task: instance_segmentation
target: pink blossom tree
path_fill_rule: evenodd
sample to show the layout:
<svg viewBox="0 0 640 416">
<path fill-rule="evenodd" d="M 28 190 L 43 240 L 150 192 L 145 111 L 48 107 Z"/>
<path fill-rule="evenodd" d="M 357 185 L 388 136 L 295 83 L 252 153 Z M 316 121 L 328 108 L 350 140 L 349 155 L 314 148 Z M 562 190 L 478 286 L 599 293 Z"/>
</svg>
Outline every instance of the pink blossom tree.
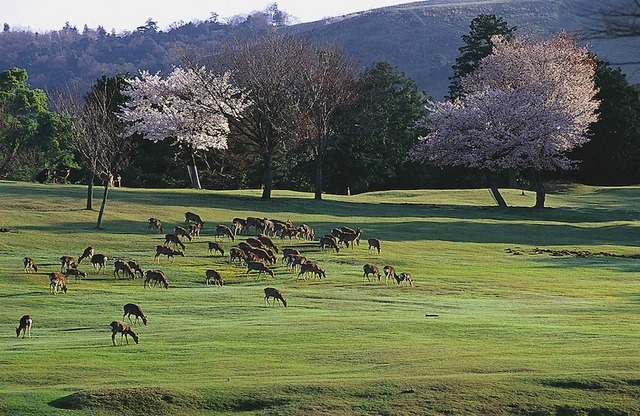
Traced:
<svg viewBox="0 0 640 416">
<path fill-rule="evenodd" d="M 430 114 L 424 122 L 431 130 L 430 134 L 421 138 L 410 152 L 410 159 L 428 161 L 437 165 L 462 166 L 481 169 L 491 174 L 507 169 L 532 169 L 536 193 L 536 207 L 544 208 L 545 192 L 541 177 L 541 171 L 575 168 L 577 162 L 566 158 L 566 152 L 587 142 L 589 125 L 597 120 L 596 111 L 600 103 L 595 98 L 595 62 L 585 47 L 578 47 L 573 39 L 565 34 L 559 34 L 545 40 L 535 41 L 529 38 L 519 38 L 508 41 L 503 38 L 495 37 L 493 53 L 482 60 L 478 70 L 462 78 L 463 95 L 452 102 L 432 102 L 427 106 Z M 490 188 L 500 207 L 507 205 L 493 182 Z"/>
<path fill-rule="evenodd" d="M 130 99 L 123 108 L 120 117 L 128 123 L 127 135 L 139 133 L 146 139 L 156 141 L 171 139 L 185 158 L 193 188 L 200 188 L 195 159 L 197 152 L 213 149 L 227 149 L 227 137 L 230 131 L 227 115 L 231 114 L 239 117 L 247 104 L 243 94 L 229 83 L 229 74 L 216 75 L 202 67 L 194 69 L 184 69 L 176 67 L 166 78 L 144 71 L 136 78 L 130 81 L 130 88 L 124 92 Z"/>
</svg>

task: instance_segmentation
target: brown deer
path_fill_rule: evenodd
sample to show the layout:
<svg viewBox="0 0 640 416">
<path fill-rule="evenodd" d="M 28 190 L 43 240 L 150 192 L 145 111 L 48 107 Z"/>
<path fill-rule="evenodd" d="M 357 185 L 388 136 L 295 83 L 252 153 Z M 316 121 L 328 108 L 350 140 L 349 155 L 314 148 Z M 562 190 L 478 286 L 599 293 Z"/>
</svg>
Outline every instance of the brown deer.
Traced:
<svg viewBox="0 0 640 416">
<path fill-rule="evenodd" d="M 268 273 L 271 277 L 275 277 L 273 271 L 267 266 L 263 263 L 259 261 L 248 261 L 247 264 L 247 270 L 246 275 L 248 275 L 250 271 L 254 270 L 259 271 L 258 276 L 263 273 Z"/>
<path fill-rule="evenodd" d="M 380 254 L 381 248 L 381 244 L 379 239 L 375 238 L 372 238 L 368 239 L 368 241 L 369 246 L 368 251 L 370 252 L 372 248 L 376 249 L 378 254 Z"/>
<path fill-rule="evenodd" d="M 70 268 L 75 267 L 76 263 L 76 259 L 74 257 L 68 256 L 63 256 L 59 259 L 61 263 L 61 272 L 63 272 L 67 269 Z"/>
<path fill-rule="evenodd" d="M 149 218 L 148 223 L 148 232 L 157 231 L 160 233 L 163 233 L 163 224 L 161 220 L 151 217 L 153 218 Z"/>
<path fill-rule="evenodd" d="M 403 272 L 396 276 L 396 280 L 399 286 L 400 285 L 405 286 L 405 283 L 408 282 L 410 286 L 413 286 L 413 281 L 412 277 L 409 273 L 405 272 Z"/>
<path fill-rule="evenodd" d="M 31 271 L 38 272 L 38 267 L 34 259 L 30 257 L 24 257 L 23 261 L 24 265 L 24 272 L 26 273 L 30 273 Z"/>
<path fill-rule="evenodd" d="M 200 216 L 192 212 L 186 212 L 185 215 L 185 223 L 189 223 L 192 222 L 198 224 L 199 224 L 200 228 L 203 228 L 204 224 Z"/>
<path fill-rule="evenodd" d="M 271 249 L 275 251 L 275 253 L 279 253 L 279 249 L 278 247 L 269 236 L 262 234 L 257 237 L 257 238 L 262 244 Z"/>
<path fill-rule="evenodd" d="M 104 269 L 108 260 L 107 256 L 103 254 L 94 254 L 91 258 L 91 262 L 97 274 L 98 273 Z"/>
<path fill-rule="evenodd" d="M 142 268 L 139 264 L 139 263 L 134 260 L 127 261 L 127 263 L 134 273 L 134 280 L 136 277 L 139 273 L 141 278 L 144 277 L 144 272 Z"/>
<path fill-rule="evenodd" d="M 234 235 L 242 234 L 243 231 L 246 227 L 246 220 L 241 218 L 236 217 L 232 220 L 233 228 Z"/>
<path fill-rule="evenodd" d="M 76 281 L 81 277 L 86 279 L 87 275 L 86 272 L 80 270 L 74 267 L 74 268 L 67 269 L 64 273 L 66 277 L 73 276 Z"/>
<path fill-rule="evenodd" d="M 77 265 L 81 264 L 82 260 L 86 259 L 90 259 L 94 254 L 94 250 L 92 246 L 88 246 L 83 252 L 83 253 L 78 259 Z"/>
<path fill-rule="evenodd" d="M 209 254 L 213 255 L 213 251 L 218 252 L 223 256 L 224 256 L 224 250 L 219 243 L 215 242 L 208 242 L 208 248 Z"/>
<path fill-rule="evenodd" d="M 61 288 L 65 294 L 67 292 L 66 277 L 63 273 L 59 272 L 53 272 L 49 274 L 50 282 L 50 292 L 57 295 Z"/>
<path fill-rule="evenodd" d="M 180 226 L 176 226 L 173 233 L 179 237 L 183 237 L 186 238 L 190 241 L 192 241 L 192 239 L 191 232 L 185 228 Z"/>
<path fill-rule="evenodd" d="M 224 285 L 224 281 L 218 272 L 214 270 L 210 269 L 209 269 L 205 271 L 205 282 L 208 287 L 211 283 L 211 280 L 213 280 L 215 286 L 222 286 Z"/>
<path fill-rule="evenodd" d="M 129 316 L 134 315 L 136 318 L 135 322 L 138 322 L 138 319 L 141 318 L 144 325 L 146 326 L 148 321 L 147 316 L 143 313 L 141 309 L 138 305 L 132 303 L 128 303 L 123 306 L 124 312 L 123 317 L 123 321 L 126 315 L 132 324 L 134 323 Z"/>
<path fill-rule="evenodd" d="M 282 261 L 285 262 L 286 262 L 288 257 L 291 255 L 299 255 L 301 254 L 299 250 L 291 248 L 284 248 L 282 252 L 283 256 Z"/>
<path fill-rule="evenodd" d="M 231 229 L 227 226 L 223 224 L 219 224 L 218 226 L 217 224 L 215 231 L 217 239 L 218 238 L 227 236 L 231 241 L 234 241 L 234 234 Z"/>
<path fill-rule="evenodd" d="M 335 238 L 331 236 L 326 235 L 322 237 L 321 238 L 319 243 L 321 250 L 323 250 L 327 247 L 334 249 L 337 254 L 339 252 L 339 248 L 337 242 Z"/>
<path fill-rule="evenodd" d="M 132 279 L 135 279 L 135 275 L 129 264 L 119 259 L 114 262 L 114 278 L 119 278 L 120 276 L 120 272 L 123 272 L 123 277 L 127 277 L 127 276 Z"/>
<path fill-rule="evenodd" d="M 123 345 L 123 338 L 125 338 L 128 346 L 128 335 L 131 335 L 137 345 L 139 342 L 139 336 L 131 329 L 130 325 L 125 322 L 121 321 L 112 321 L 110 325 L 112 333 L 112 342 L 115 347 L 116 345 L 115 337 L 117 333 L 122 334 L 121 341 L 120 345 Z"/>
<path fill-rule="evenodd" d="M 184 253 L 181 251 L 174 250 L 166 246 L 163 246 L 160 245 L 156 246 L 156 252 L 155 256 L 154 256 L 158 263 L 159 263 L 159 259 L 161 255 L 166 255 L 169 260 L 174 260 L 172 259 L 176 256 L 180 256 L 184 257 Z"/>
<path fill-rule="evenodd" d="M 145 273 L 146 277 L 143 285 L 145 289 L 148 283 L 150 288 L 152 280 L 153 281 L 154 288 L 158 283 L 166 289 L 168 289 L 169 285 L 168 279 L 167 279 L 165 273 L 160 270 L 149 270 Z"/>
<path fill-rule="evenodd" d="M 390 279 L 396 279 L 397 275 L 396 271 L 394 267 L 389 265 L 384 265 L 383 270 L 385 277 L 385 284 L 388 284 Z"/>
<path fill-rule="evenodd" d="M 165 240 L 164 245 L 166 246 L 170 246 L 170 244 L 174 244 L 174 248 L 176 246 L 180 246 L 182 250 L 185 250 L 185 246 L 180 239 L 176 234 L 166 234 L 165 236 Z"/>
<path fill-rule="evenodd" d="M 276 263 L 276 257 L 269 251 L 271 250 L 260 248 L 252 248 L 249 252 L 256 254 L 261 261 L 267 262 L 272 265 Z"/>
<path fill-rule="evenodd" d="M 31 338 L 31 334 L 30 332 L 33 321 L 31 316 L 29 315 L 25 315 L 20 318 L 19 325 L 16 329 L 16 333 L 17 337 L 19 337 L 21 331 L 22 335 L 23 340 L 27 334 L 28 338 Z"/>
<path fill-rule="evenodd" d="M 371 281 L 370 277 L 369 279 L 369 274 L 371 274 L 375 276 L 373 277 L 377 276 L 379 282 L 380 278 L 380 274 L 379 269 L 376 265 L 366 263 L 363 267 L 363 272 L 364 270 L 363 277 L 363 282 L 365 278 L 369 281 Z"/>
<path fill-rule="evenodd" d="M 275 306 L 276 300 L 280 302 L 285 307 L 287 307 L 287 302 L 282 295 L 277 289 L 270 287 L 264 288 L 264 290 L 265 295 L 264 298 L 266 304 L 269 305 L 269 298 L 274 298 L 272 306 Z"/>
<path fill-rule="evenodd" d="M 245 255 L 244 251 L 237 247 L 232 247 L 229 252 L 230 255 L 229 264 L 241 265 Z"/>
<path fill-rule="evenodd" d="M 188 229 L 190 233 L 193 237 L 197 237 L 200 236 L 201 226 L 199 223 L 193 223 L 188 226 Z"/>
</svg>

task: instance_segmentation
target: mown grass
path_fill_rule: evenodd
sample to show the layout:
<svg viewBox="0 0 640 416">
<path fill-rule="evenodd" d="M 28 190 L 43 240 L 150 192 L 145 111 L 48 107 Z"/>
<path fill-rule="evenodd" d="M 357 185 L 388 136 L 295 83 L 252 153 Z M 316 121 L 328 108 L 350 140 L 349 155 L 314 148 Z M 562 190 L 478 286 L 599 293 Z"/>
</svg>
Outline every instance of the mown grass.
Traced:
<svg viewBox="0 0 640 416">
<path fill-rule="evenodd" d="M 487 190 L 377 192 L 349 197 L 326 195 L 324 201 L 313 201 L 308 194 L 276 190 L 273 201 L 262 201 L 257 190 L 225 191 L 112 189 L 102 230 L 94 229 L 97 213 L 84 210 L 85 187 L 72 185 L 45 185 L 0 181 L 0 226 L 11 230 L 0 234 L 0 393 L 0 414 L 33 415 L 83 414 L 108 415 L 112 414 L 401 415 L 427 414 L 440 415 L 640 415 L 639 339 L 638 232 L 639 188 L 596 188 L 576 186 L 554 190 L 548 197 L 548 210 L 532 210 L 534 196 L 513 189 L 504 192 L 511 209 L 496 209 Z M 207 244 L 217 223 L 229 224 L 234 216 L 263 216 L 313 225 L 318 235 L 342 225 L 364 228 L 364 237 L 378 237 L 384 242 L 381 255 L 368 253 L 366 244 L 334 253 L 320 251 L 316 244 L 285 240 L 280 246 L 295 246 L 322 264 L 328 279 L 300 281 L 280 264 L 274 278 L 245 274 L 245 268 L 229 265 L 227 257 L 208 255 Z M 142 280 L 114 280 L 112 266 L 99 275 L 83 263 L 89 278 L 69 284 L 68 294 L 50 295 L 47 274 L 58 269 L 60 255 L 79 256 L 87 245 L 111 257 L 136 258 L 145 269 L 162 268 L 171 282 L 170 290 L 142 288 Z M 185 210 L 199 213 L 206 222 L 202 237 L 186 244 L 186 257 L 154 264 L 154 248 L 164 237 L 147 233 L 146 220 L 150 217 L 162 218 L 168 231 L 183 222 Z M 108 323 L 122 317 L 122 304 L 137 302 L 149 317 L 149 326 L 135 325 L 141 343 L 112 347 Z M 363 263 L 390 264 L 415 276 L 414 288 L 362 280 Z M 279 287 L 289 302 L 288 308 L 265 306 L 261 289 L 267 286 Z M 14 330 L 22 314 L 34 316 L 33 339 L 16 338 Z M 208 267 L 222 272 L 225 287 L 204 287 L 204 272 Z M 29 255 L 39 261 L 39 273 L 25 274 L 22 269 L 22 257 Z M 567 253 L 584 251 L 586 256 L 534 254 L 535 248 Z"/>
</svg>

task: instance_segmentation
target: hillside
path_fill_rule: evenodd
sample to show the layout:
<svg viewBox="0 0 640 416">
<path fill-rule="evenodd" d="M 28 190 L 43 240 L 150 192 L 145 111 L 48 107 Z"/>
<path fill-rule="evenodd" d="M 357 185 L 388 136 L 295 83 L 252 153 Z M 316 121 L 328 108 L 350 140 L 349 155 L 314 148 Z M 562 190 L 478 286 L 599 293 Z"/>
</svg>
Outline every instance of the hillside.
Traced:
<svg viewBox="0 0 640 416">
<path fill-rule="evenodd" d="M 294 25 L 282 29 L 306 34 L 319 41 L 337 43 L 366 67 L 377 61 L 388 61 L 411 77 L 431 96 L 438 99 L 446 94 L 452 65 L 458 55 L 462 35 L 468 33 L 470 21 L 481 13 L 499 15 L 521 33 L 546 34 L 563 30 L 579 33 L 590 22 L 584 15 L 593 3 L 588 0 L 434 0 L 416 2 L 321 20 L 317 22 Z M 81 34 L 76 28 L 65 28 L 60 31 L 43 34 L 7 31 L 0 33 L 0 71 L 16 66 L 28 69 L 32 87 L 50 89 L 66 84 L 75 84 L 85 89 L 103 74 L 112 75 L 118 72 L 136 73 L 140 69 L 166 71 L 179 62 L 172 51 L 193 47 L 213 50 L 219 41 L 231 35 L 253 33 L 266 28 L 248 20 L 238 25 L 232 26 L 210 21 L 184 24 L 163 32 L 144 26 L 128 34 L 109 34 L 99 29 L 84 29 Z M 614 64 L 637 60 L 635 54 L 637 50 L 627 39 L 592 40 L 590 49 L 601 58 Z M 640 83 L 640 65 L 628 65 L 621 67 L 632 83 Z"/>
</svg>

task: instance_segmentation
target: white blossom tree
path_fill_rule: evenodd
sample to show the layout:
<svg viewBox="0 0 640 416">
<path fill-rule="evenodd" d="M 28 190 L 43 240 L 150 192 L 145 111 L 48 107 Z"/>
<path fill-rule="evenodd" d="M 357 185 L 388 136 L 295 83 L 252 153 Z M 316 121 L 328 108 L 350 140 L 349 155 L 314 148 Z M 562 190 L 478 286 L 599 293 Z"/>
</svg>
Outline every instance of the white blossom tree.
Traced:
<svg viewBox="0 0 640 416">
<path fill-rule="evenodd" d="M 437 165 L 464 166 L 483 170 L 492 174 L 508 168 L 533 170 L 536 193 L 536 207 L 544 207 L 545 192 L 541 178 L 541 171 L 574 168 L 576 163 L 565 156 L 566 152 L 588 141 L 588 128 L 597 118 L 596 111 L 600 103 L 595 98 L 595 61 L 584 47 L 578 47 L 573 39 L 565 34 L 559 34 L 545 40 L 534 41 L 528 38 L 520 38 L 508 41 L 502 38 L 493 39 L 494 49 L 492 54 L 483 59 L 478 69 L 462 79 L 463 95 L 453 102 L 431 102 L 428 107 L 430 114 L 425 122 L 432 132 L 425 137 L 421 137 L 408 156 L 414 160 L 426 160 Z M 500 207 L 507 205 L 493 182 L 491 189 Z"/>
<path fill-rule="evenodd" d="M 141 134 L 143 138 L 155 141 L 173 139 L 188 168 L 192 186 L 199 189 L 200 185 L 196 165 L 196 154 L 201 151 L 227 148 L 227 137 L 230 131 L 226 115 L 231 114 L 239 117 L 247 104 L 243 94 L 229 83 L 229 74 L 216 75 L 204 68 L 188 69 L 176 67 L 166 78 L 144 71 L 136 78 L 130 81 L 130 88 L 124 92 L 130 99 L 122 110 L 121 118 L 128 123 L 127 134 Z"/>
</svg>

